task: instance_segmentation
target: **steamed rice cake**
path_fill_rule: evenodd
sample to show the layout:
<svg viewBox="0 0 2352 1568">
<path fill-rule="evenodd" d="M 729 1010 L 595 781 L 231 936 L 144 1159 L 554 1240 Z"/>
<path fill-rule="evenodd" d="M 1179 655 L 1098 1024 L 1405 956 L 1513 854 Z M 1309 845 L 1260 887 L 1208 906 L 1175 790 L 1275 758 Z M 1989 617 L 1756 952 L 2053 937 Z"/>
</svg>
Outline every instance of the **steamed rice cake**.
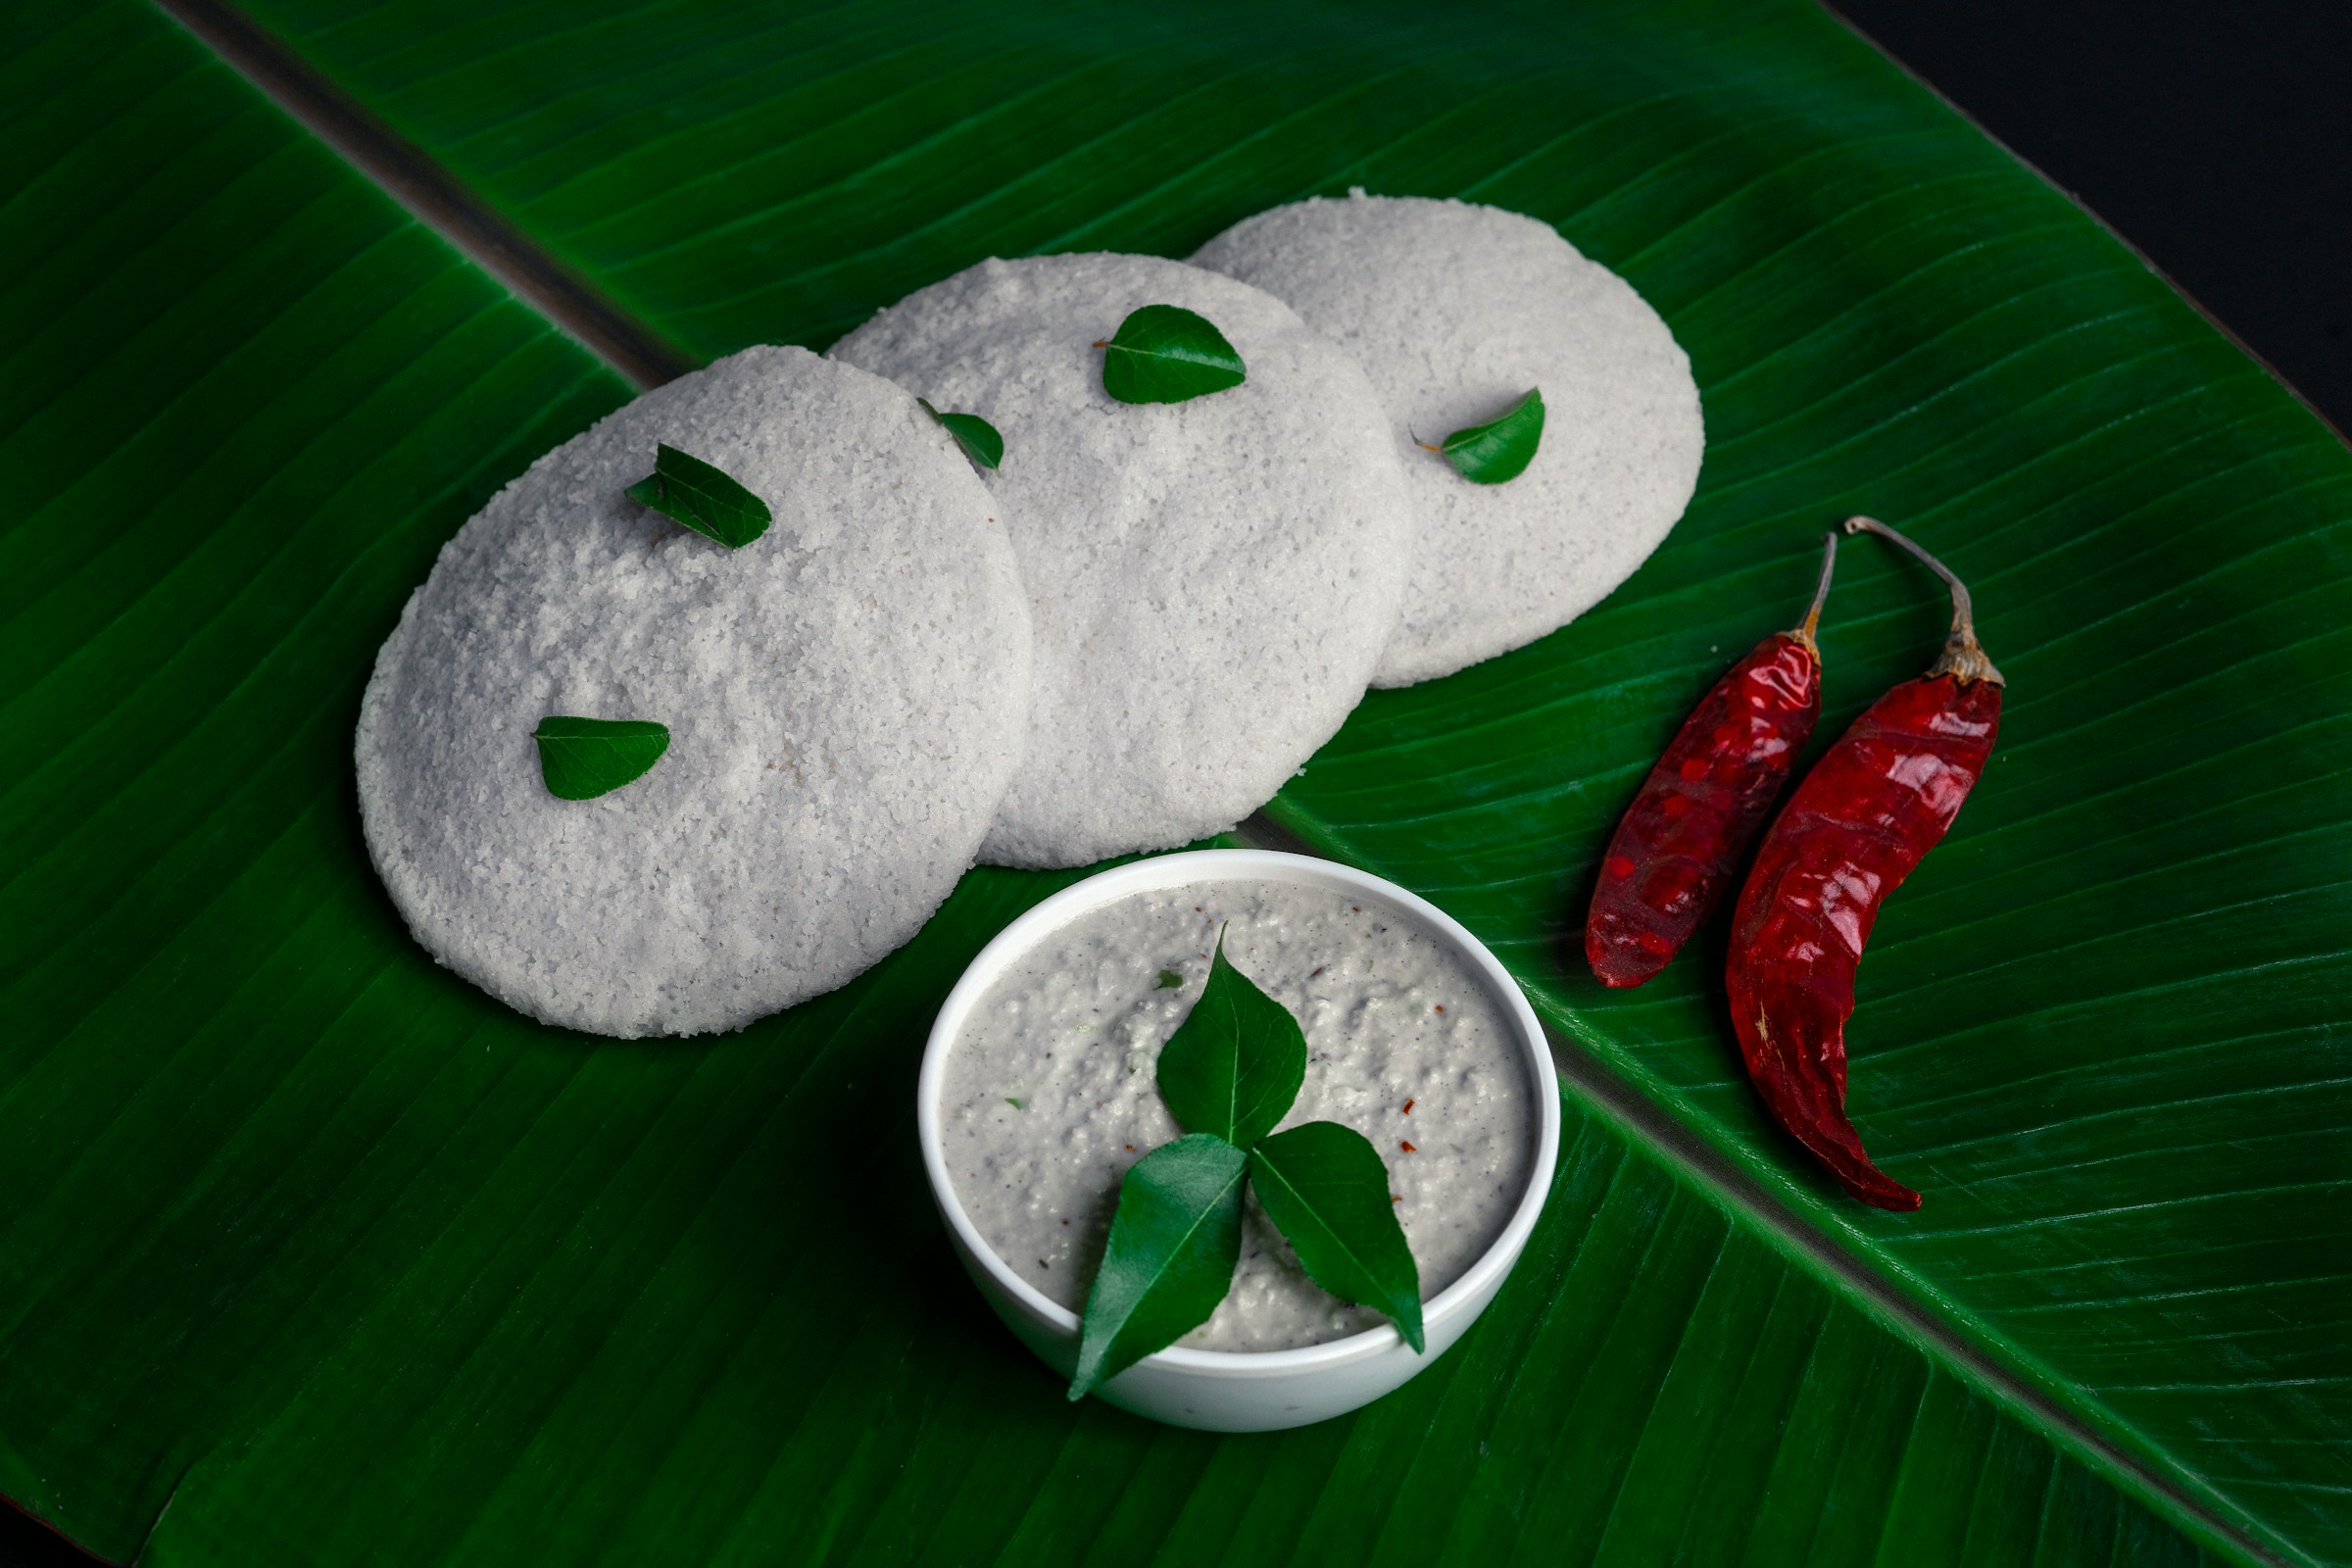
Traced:
<svg viewBox="0 0 2352 1568">
<path fill-rule="evenodd" d="M 1358 366 L 1275 298 L 1228 277 L 1158 258 L 1096 254 L 987 261 L 900 301 L 835 345 L 833 357 L 890 376 L 944 411 L 973 412 L 997 425 L 1006 449 L 990 482 L 1026 581 L 1036 641 L 1026 755 L 982 847 L 983 859 L 1019 866 L 1071 866 L 1120 853 L 1176 846 L 1224 829 L 1258 807 L 1335 731 L 1358 699 L 1396 624 L 1410 526 L 1402 478 L 1379 401 Z M 1174 404 L 1123 405 L 1103 391 L 1102 347 L 1132 310 L 1172 304 L 1207 318 L 1242 355 L 1248 377 L 1242 386 Z"/>
<path fill-rule="evenodd" d="M 1360 191 L 1345 199 L 1308 199 L 1249 218 L 1208 242 L 1192 260 L 1272 292 L 1359 362 L 1386 407 L 1388 443 L 1404 466 L 1417 533 L 1401 621 L 1372 679 L 1390 687 L 1435 678 L 1525 644 L 1563 625 L 1607 595 L 1654 550 L 1681 515 L 1695 486 L 1704 445 L 1699 398 L 1685 355 L 1660 318 L 1622 278 L 1580 254 L 1547 224 L 1518 214 L 1455 201 L 1366 197 Z M 1525 472 L 1503 484 L 1474 484 L 1421 445 L 1496 416 L 1534 387 L 1548 411 L 1539 450 Z"/>
<path fill-rule="evenodd" d="M 369 852 L 409 927 L 434 957 L 517 1008 L 549 1022 L 624 1038 L 728 1029 L 843 983 L 908 939 L 965 871 L 1019 758 L 1029 687 L 1029 620 L 1011 551 L 990 497 L 945 431 L 890 381 L 795 348 L 753 348 L 642 396 L 530 466 L 449 542 L 379 654 L 356 737 L 360 797 Z M 671 730 L 670 748 L 644 777 L 595 800 L 558 800 L 542 781 L 532 731 L 549 714 L 656 719 Z M 767 503 L 775 517 L 765 534 L 732 552 L 622 495 L 652 471 L 660 442 L 712 463 Z"/>
</svg>

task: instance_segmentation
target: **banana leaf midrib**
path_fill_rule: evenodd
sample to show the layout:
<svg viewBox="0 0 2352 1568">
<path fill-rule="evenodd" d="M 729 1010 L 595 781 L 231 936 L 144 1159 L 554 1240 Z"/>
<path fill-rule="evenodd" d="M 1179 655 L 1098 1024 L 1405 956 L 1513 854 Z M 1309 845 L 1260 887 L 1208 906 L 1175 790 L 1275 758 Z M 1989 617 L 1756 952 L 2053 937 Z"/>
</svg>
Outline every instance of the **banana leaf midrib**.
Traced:
<svg viewBox="0 0 2352 1568">
<path fill-rule="evenodd" d="M 633 318 L 580 272 L 542 247 L 443 167 L 237 8 L 218 0 L 152 0 L 364 175 L 575 341 L 642 390 L 696 368 L 698 363 L 651 326 Z"/>
</svg>

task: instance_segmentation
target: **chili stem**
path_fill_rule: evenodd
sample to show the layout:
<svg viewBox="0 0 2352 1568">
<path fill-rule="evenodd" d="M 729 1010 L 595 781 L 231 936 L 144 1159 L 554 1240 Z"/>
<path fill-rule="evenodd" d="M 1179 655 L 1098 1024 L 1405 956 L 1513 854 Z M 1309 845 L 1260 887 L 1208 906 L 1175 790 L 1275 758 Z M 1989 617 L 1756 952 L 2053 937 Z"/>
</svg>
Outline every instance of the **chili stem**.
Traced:
<svg viewBox="0 0 2352 1568">
<path fill-rule="evenodd" d="M 1837 534 L 1832 531 L 1824 534 L 1824 554 L 1816 589 L 1802 621 L 1793 634 L 1797 641 L 1818 654 L 1816 637 L 1820 615 L 1824 608 L 1834 572 L 1837 549 Z"/>
<path fill-rule="evenodd" d="M 1963 684 L 1983 679 L 2005 685 L 2004 679 L 1982 648 L 1973 623 L 1973 605 L 1969 591 L 1961 579 L 1936 558 L 1901 532 L 1875 518 L 1856 514 L 1843 523 L 1847 533 L 1866 531 L 1876 533 L 1902 548 L 1932 569 L 1948 586 L 1953 608 L 1952 625 L 1943 651 L 1928 671 L 1929 677 L 1953 673 Z"/>
</svg>

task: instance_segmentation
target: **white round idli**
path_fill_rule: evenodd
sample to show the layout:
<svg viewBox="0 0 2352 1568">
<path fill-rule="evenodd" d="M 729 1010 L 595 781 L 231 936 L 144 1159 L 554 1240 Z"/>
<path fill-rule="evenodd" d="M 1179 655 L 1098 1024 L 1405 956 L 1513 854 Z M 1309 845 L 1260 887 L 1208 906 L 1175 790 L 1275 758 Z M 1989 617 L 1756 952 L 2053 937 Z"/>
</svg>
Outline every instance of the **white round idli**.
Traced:
<svg viewBox="0 0 2352 1568">
<path fill-rule="evenodd" d="M 900 301 L 835 346 L 832 356 L 892 376 L 944 411 L 973 412 L 997 425 L 1006 449 L 992 483 L 1030 592 L 1036 646 L 1027 754 L 982 848 L 983 859 L 1023 866 L 1075 865 L 1123 852 L 1175 846 L 1230 826 L 1267 800 L 1346 718 L 1396 624 L 1409 524 L 1402 480 L 1378 401 L 1357 366 L 1278 301 L 1238 281 L 1161 258 L 1071 255 L 984 263 Z M 1213 322 L 1245 361 L 1244 385 L 1173 405 L 1122 405 L 1103 391 L 1102 348 L 1131 311 L 1155 302 L 1190 309 Z"/>
<path fill-rule="evenodd" d="M 993 502 L 948 435 L 897 385 L 798 349 L 757 347 L 648 393 L 536 462 L 447 544 L 379 655 L 357 731 L 359 794 L 369 853 L 413 933 L 437 958 L 509 1004 L 546 1021 L 622 1038 L 729 1029 L 845 982 L 909 938 L 965 870 L 1018 759 L 1030 671 L 1026 599 Z M 667 754 L 644 777 L 597 800 L 559 800 L 544 785 L 532 733 L 545 714 L 660 720 L 672 732 Z M 624 487 L 651 474 L 662 441 L 715 465 L 766 502 L 775 518 L 764 535 L 733 552 L 623 497 Z"/>
<path fill-rule="evenodd" d="M 1405 465 L 1418 528 L 1400 625 L 1372 680 L 1393 687 L 1437 677 L 1525 644 L 1570 621 L 1620 584 L 1662 542 L 1692 495 L 1704 448 L 1700 404 L 1687 358 L 1655 312 L 1619 276 L 1583 257 L 1548 225 L 1518 214 L 1454 201 L 1366 197 L 1359 191 L 1345 199 L 1312 199 L 1255 215 L 1209 241 L 1192 261 L 1265 288 L 1358 360 L 1388 408 L 1394 447 Z M 1531 388 L 1541 389 L 1547 414 L 1536 459 L 1520 476 L 1498 485 L 1476 484 L 1420 445 L 1496 416 Z"/>
</svg>

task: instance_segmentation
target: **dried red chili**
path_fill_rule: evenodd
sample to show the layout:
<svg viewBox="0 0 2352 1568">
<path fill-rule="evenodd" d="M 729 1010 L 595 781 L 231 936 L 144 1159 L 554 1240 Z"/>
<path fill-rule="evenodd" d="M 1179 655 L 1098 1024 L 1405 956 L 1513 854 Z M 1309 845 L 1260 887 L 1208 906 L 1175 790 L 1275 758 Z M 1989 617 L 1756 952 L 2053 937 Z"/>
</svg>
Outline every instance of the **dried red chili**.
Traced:
<svg viewBox="0 0 2352 1568">
<path fill-rule="evenodd" d="M 1868 517 L 1854 517 L 1845 528 L 1877 532 L 1921 559 L 1947 583 L 1953 603 L 1953 626 L 1941 654 L 1925 675 L 1891 688 L 1814 764 L 1767 834 L 1736 907 L 1727 981 L 1734 1024 L 1750 1076 L 1777 1119 L 1815 1154 L 1855 1198 L 1874 1206 L 1905 1211 L 1920 1207 L 1920 1195 L 1876 1169 L 1845 1112 L 1844 1024 L 1854 1008 L 1854 973 L 1881 906 L 1948 828 L 1989 758 L 1998 728 L 2004 682 L 1976 638 L 1969 591 L 1943 564 L 1897 531 Z"/>
<path fill-rule="evenodd" d="M 1612 988 L 1638 987 L 1661 969 L 1717 906 L 1819 717 L 1821 664 L 1814 635 L 1835 566 L 1836 535 L 1827 535 L 1817 590 L 1801 623 L 1792 631 L 1772 633 L 1730 668 L 1690 714 L 1629 807 L 1608 846 L 1588 915 L 1586 952 L 1595 976 Z"/>
</svg>

